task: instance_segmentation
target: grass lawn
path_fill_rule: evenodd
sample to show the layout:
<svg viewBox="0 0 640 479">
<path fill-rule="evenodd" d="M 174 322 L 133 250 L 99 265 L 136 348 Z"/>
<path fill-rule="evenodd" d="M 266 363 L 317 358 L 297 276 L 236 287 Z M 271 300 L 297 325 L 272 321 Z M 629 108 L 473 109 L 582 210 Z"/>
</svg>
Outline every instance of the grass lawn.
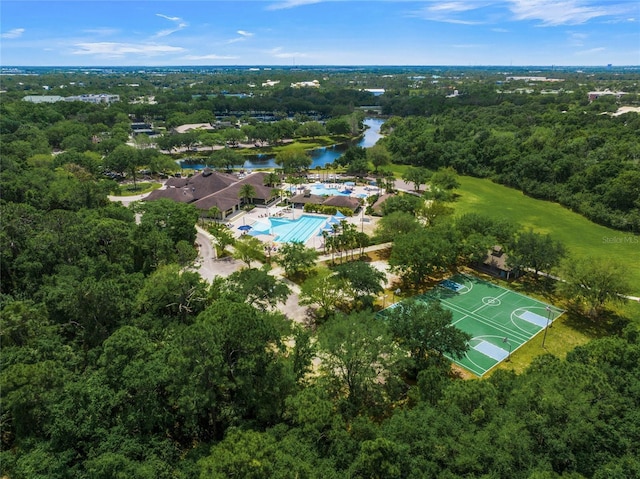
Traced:
<svg viewBox="0 0 640 479">
<path fill-rule="evenodd" d="M 300 138 L 286 144 L 260 149 L 260 153 L 269 153 L 276 154 L 279 152 L 289 150 L 297 150 L 301 148 L 305 150 L 312 150 L 318 148 L 330 146 L 336 144 L 346 143 L 354 139 L 352 137 L 341 135 L 336 136 L 321 136 L 313 138 Z M 250 153 L 255 154 L 255 150 Z M 249 152 L 243 152 L 249 154 Z"/>
<path fill-rule="evenodd" d="M 521 373 L 529 366 L 535 357 L 546 353 L 551 354 L 559 358 L 565 358 L 567 353 L 579 346 L 587 343 L 591 340 L 613 335 L 619 333 L 621 323 L 609 320 L 594 321 L 577 315 L 568 311 L 555 321 L 552 327 L 548 329 L 544 349 L 542 345 L 544 337 L 544 330 L 521 347 L 512 355 L 510 360 L 502 362 L 485 376 L 490 377 L 492 373 L 499 369 L 510 370 Z M 622 310 L 622 314 L 628 317 L 636 317 L 640 311 L 640 306 L 636 303 L 629 303 Z"/>
<path fill-rule="evenodd" d="M 572 256 L 579 257 L 608 257 L 627 266 L 634 295 L 640 296 L 640 237 L 598 225 L 575 213 L 555 203 L 526 197 L 522 192 L 493 183 L 489 180 L 469 177 L 460 177 L 461 188 L 456 192 L 461 196 L 453 204 L 456 214 L 475 212 L 498 218 L 505 218 L 526 228 L 531 228 L 540 233 L 549 233 L 553 238 L 563 242 Z"/>
<path fill-rule="evenodd" d="M 503 361 L 483 377 L 488 379 L 496 370 L 512 370 L 518 373 L 523 372 L 538 355 L 549 354 L 564 359 L 568 352 L 595 339 L 619 334 L 621 330 L 627 323 L 623 318 L 629 318 L 632 324 L 640 326 L 640 303 L 629 301 L 622 305 L 615 305 L 616 314 L 597 320 L 586 318 L 571 311 L 565 301 L 553 294 L 554 281 L 550 280 L 543 280 L 535 281 L 528 276 L 512 282 L 505 281 L 473 270 L 465 270 L 465 274 L 470 274 L 517 292 L 564 309 L 566 312 L 559 317 L 547 331 L 546 340 L 543 329 L 534 337 L 515 351 L 511 356 L 509 361 Z M 454 369 L 465 379 L 477 379 L 475 375 L 455 365 Z"/>
<path fill-rule="evenodd" d="M 496 218 L 504 218 L 541 233 L 548 233 L 554 238 L 563 242 L 573 257 L 609 257 L 627 267 L 634 295 L 640 296 L 640 238 L 635 236 L 598 225 L 575 213 L 557 204 L 527 197 L 522 192 L 496 184 L 488 180 L 469 177 L 460 177 L 459 199 L 453 204 L 456 214 L 475 212 Z M 496 369 L 514 370 L 519 373 L 525 370 L 537 356 L 548 353 L 561 358 L 576 347 L 593 339 L 617 333 L 618 325 L 607 321 L 593 321 L 568 311 L 554 322 L 553 327 L 548 330 L 544 349 L 542 345 L 544 330 L 516 351 L 508 362 L 503 362 L 485 376 L 489 377 Z M 493 278 L 495 282 L 522 293 L 564 308 L 568 307 L 554 296 L 550 285 L 546 288 L 541 284 L 527 280 L 505 283 Z M 629 318 L 637 325 L 640 314 L 640 304 L 630 301 L 616 308 L 621 316 Z M 463 377 L 474 377 L 463 372 Z"/>
<path fill-rule="evenodd" d="M 122 197 L 131 196 L 147 193 L 152 191 L 161 187 L 162 185 L 161 183 L 153 182 L 138 182 L 134 188 L 134 184 L 126 184 L 120 185 L 119 191 L 112 192 L 112 196 L 118 196 Z"/>
</svg>

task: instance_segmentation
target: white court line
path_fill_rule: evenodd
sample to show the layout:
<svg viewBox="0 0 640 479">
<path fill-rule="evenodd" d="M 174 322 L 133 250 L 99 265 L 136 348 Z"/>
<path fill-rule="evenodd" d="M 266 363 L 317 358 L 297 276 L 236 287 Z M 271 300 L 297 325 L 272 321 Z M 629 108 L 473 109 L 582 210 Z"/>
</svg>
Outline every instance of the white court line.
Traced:
<svg viewBox="0 0 640 479">
<path fill-rule="evenodd" d="M 480 370 L 481 372 L 474 371 L 473 368 L 471 368 L 465 365 L 459 364 L 460 366 L 468 369 L 473 373 L 480 377 L 482 377 L 489 370 L 484 368 L 476 363 L 469 357 L 468 352 L 465 352 L 465 355 L 469 362 L 470 362 Z"/>
<path fill-rule="evenodd" d="M 503 293 L 493 298 L 495 299 L 499 299 L 503 296 L 509 292 L 509 290 L 505 290 Z M 476 313 L 479 310 L 483 308 L 489 305 L 487 305 L 483 303 L 482 305 L 472 312 L 472 313 Z"/>
<path fill-rule="evenodd" d="M 469 311 L 463 309 L 456 305 L 454 305 L 445 300 L 439 300 L 444 304 L 458 312 L 466 315 L 472 319 L 494 328 L 499 331 L 506 333 L 508 335 L 517 336 L 513 339 L 518 339 L 524 342 L 528 341 L 534 336 L 528 335 L 524 335 L 518 332 L 506 327 L 506 325 L 501 324 L 489 319 L 476 314 L 472 316 Z M 521 336 L 520 338 L 516 337 Z"/>
<path fill-rule="evenodd" d="M 451 325 L 454 325 L 458 323 L 467 318 L 469 318 L 474 319 L 472 318 L 466 314 L 463 317 L 458 320 L 454 321 L 456 322 L 451 323 Z"/>
</svg>

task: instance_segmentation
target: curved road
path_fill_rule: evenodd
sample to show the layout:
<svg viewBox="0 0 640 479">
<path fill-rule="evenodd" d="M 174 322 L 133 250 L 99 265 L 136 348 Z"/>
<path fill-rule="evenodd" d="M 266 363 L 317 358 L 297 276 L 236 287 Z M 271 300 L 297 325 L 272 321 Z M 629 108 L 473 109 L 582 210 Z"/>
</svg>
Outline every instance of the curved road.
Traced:
<svg viewBox="0 0 640 479">
<path fill-rule="evenodd" d="M 210 234 L 200 227 L 196 226 L 197 233 L 196 240 L 198 247 L 198 256 L 196 269 L 205 280 L 211 282 L 215 276 L 219 276 L 226 277 L 243 267 L 243 263 L 230 257 L 221 259 L 217 259 L 216 250 L 212 243 L 212 238 Z"/>
</svg>

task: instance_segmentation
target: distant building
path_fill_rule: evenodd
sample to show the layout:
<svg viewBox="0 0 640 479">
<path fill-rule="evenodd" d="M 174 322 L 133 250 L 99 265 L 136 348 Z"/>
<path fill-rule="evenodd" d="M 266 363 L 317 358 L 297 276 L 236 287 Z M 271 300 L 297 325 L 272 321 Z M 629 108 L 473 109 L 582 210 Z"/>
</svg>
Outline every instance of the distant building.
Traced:
<svg viewBox="0 0 640 479">
<path fill-rule="evenodd" d="M 119 95 L 101 94 L 87 94 L 85 95 L 65 97 L 54 95 L 30 95 L 23 97 L 23 101 L 26 101 L 34 103 L 53 103 L 61 101 L 78 101 L 97 104 L 103 103 L 107 104 L 120 101 Z"/>
<path fill-rule="evenodd" d="M 135 122 L 131 124 L 132 133 L 134 136 L 141 134 L 153 135 L 155 132 L 153 129 L 151 124 L 143 122 Z"/>
<path fill-rule="evenodd" d="M 289 85 L 293 88 L 299 88 L 308 87 L 319 88 L 320 84 L 318 80 L 315 80 L 311 81 L 307 81 L 292 83 Z"/>
<path fill-rule="evenodd" d="M 589 101 L 593 101 L 597 99 L 602 96 L 611 95 L 615 95 L 617 99 L 620 99 L 622 95 L 628 94 L 625 92 L 613 92 L 607 89 L 603 90 L 605 91 L 593 91 L 588 93 L 588 97 Z"/>
<path fill-rule="evenodd" d="M 278 79 L 277 81 L 267 80 L 267 81 L 262 83 L 262 87 L 271 87 L 276 85 L 280 83 L 280 82 Z"/>
<path fill-rule="evenodd" d="M 519 81 L 542 82 L 561 82 L 565 79 L 559 79 L 549 78 L 542 76 L 508 76 L 505 81 Z"/>
<path fill-rule="evenodd" d="M 213 131 L 217 128 L 210 123 L 199 123 L 197 124 L 188 124 L 177 126 L 172 129 L 172 132 L 181 134 L 197 130 L 202 131 Z"/>
<path fill-rule="evenodd" d="M 61 96 L 55 95 L 29 95 L 24 97 L 23 96 L 23 101 L 34 103 L 54 103 L 65 100 L 65 98 Z"/>
<path fill-rule="evenodd" d="M 84 95 L 66 97 L 64 101 L 78 101 L 97 104 L 105 103 L 107 104 L 116 102 L 120 101 L 119 95 L 105 94 L 86 94 Z"/>
</svg>

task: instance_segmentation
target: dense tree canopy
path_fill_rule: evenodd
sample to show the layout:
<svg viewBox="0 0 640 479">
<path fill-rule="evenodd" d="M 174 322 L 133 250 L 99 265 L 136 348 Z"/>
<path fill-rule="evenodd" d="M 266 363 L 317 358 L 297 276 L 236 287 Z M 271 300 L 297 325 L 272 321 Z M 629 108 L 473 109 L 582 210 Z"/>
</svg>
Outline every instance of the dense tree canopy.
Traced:
<svg viewBox="0 0 640 479">
<path fill-rule="evenodd" d="M 293 289 L 263 268 L 247 268 L 207 283 L 192 267 L 198 214 L 192 206 L 167 201 L 143 202 L 130 208 L 108 202 L 115 183 L 102 172 L 138 174 L 135 165 L 159 172 L 172 160 L 143 141 L 126 146 L 133 117 L 169 128 L 187 122 L 208 122 L 256 111 L 272 120 L 267 127 L 240 130 L 244 136 L 275 144 L 294 133 L 299 122 L 316 122 L 333 115 L 325 127 L 339 134 L 360 132 L 361 115 L 355 107 L 379 104 L 385 113 L 420 115 L 388 120 L 386 146 L 393 160 L 419 169 L 406 178 L 419 188 L 425 173 L 452 166 L 458 174 L 484 175 L 544 198 L 559 201 L 601 222 L 637 232 L 637 117 L 599 115 L 615 104 L 580 102 L 582 77 L 567 75 L 577 94 L 507 96 L 495 92 L 496 72 L 468 73 L 492 86 L 466 84 L 459 99 L 446 99 L 436 84 L 414 82 L 409 96 L 405 74 L 380 75 L 369 72 L 328 73 L 330 88 L 307 90 L 282 87 L 243 99 L 222 94 L 221 90 L 242 93 L 249 81 L 259 84 L 268 73 L 303 82 L 308 71 L 233 72 L 220 70 L 194 81 L 190 73 L 153 74 L 137 71 L 80 75 L 58 70 L 50 75 L 4 75 L 0 119 L 0 187 L 0 344 L 0 475 L 18 479 L 251 477 L 336 479 L 385 477 L 607 478 L 640 476 L 638 413 L 640 409 L 640 338 L 636 325 L 579 346 L 562 358 L 541 354 L 519 373 L 497 370 L 483 380 L 460 380 L 442 358 L 464 352 L 465 340 L 440 306 L 403 303 L 393 308 L 394 322 L 375 315 L 371 304 L 383 285 L 383 275 L 364 261 L 349 263 L 362 240 L 348 225 L 337 226 L 332 249 L 342 264 L 310 269 L 300 288 L 301 303 L 311 307 L 317 320 L 309 327 L 304 318 L 287 318 L 277 311 Z M 502 244 L 521 265 L 544 271 L 550 266 L 547 247 L 558 250 L 556 240 L 474 214 L 457 217 L 424 213 L 424 198 L 392 201 L 376 232 L 379 240 L 394 242 L 389 263 L 413 289 L 428 277 L 481 258 L 490 246 Z M 619 265 L 590 260 L 567 262 L 561 292 L 574 300 L 575 309 L 599 318 L 629 289 Z M 124 98 L 157 95 L 156 101 L 99 105 L 76 102 L 34 104 L 20 100 L 27 91 L 42 91 L 42 85 L 68 85 L 70 94 L 81 94 L 91 87 L 120 93 Z M 235 247 L 247 266 L 266 260 L 263 249 L 248 237 Z M 212 228 L 221 253 L 235 242 L 233 232 L 216 222 Z M 286 163 L 294 174 L 305 169 L 309 159 L 295 153 Z M 166 144 L 167 151 L 201 141 L 200 133 Z M 369 81 L 389 91 L 377 99 L 359 88 Z M 353 150 L 356 171 L 369 168 L 365 150 Z M 455 188 L 447 169 L 435 186 Z M 627 81 L 628 76 L 598 73 L 610 81 Z M 231 154 L 217 165 L 223 169 L 236 161 Z M 125 84 L 139 83 L 134 95 Z"/>
<path fill-rule="evenodd" d="M 434 171 L 444 167 L 452 167 L 459 173 L 491 178 L 496 181 L 520 189 L 528 195 L 561 203 L 594 221 L 614 228 L 636 232 L 640 231 L 638 176 L 638 165 L 635 156 L 632 138 L 640 126 L 639 115 L 634 113 L 615 117 L 586 113 L 583 104 L 560 112 L 557 104 L 537 105 L 532 98 L 530 103 L 516 110 L 513 104 L 505 102 L 480 108 L 476 106 L 459 106 L 434 111 L 431 117 L 415 116 L 394 120 L 392 131 L 383 141 L 395 162 Z M 444 190 L 455 184 L 439 174 L 432 181 Z M 409 180 L 414 170 L 408 170 Z"/>
</svg>

